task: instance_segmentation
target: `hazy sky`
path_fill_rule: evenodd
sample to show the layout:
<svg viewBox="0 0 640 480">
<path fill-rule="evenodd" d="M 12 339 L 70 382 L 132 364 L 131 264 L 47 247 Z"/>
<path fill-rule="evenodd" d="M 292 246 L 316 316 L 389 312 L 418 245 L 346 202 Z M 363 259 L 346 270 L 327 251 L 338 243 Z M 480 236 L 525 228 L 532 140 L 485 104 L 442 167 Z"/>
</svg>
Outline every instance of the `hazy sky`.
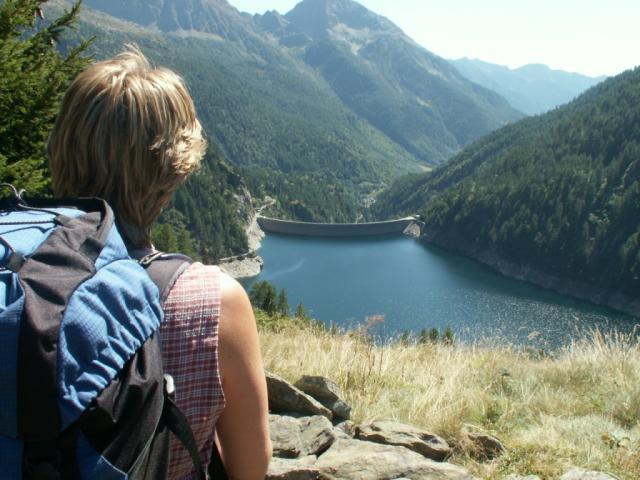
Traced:
<svg viewBox="0 0 640 480">
<path fill-rule="evenodd" d="M 528 63 L 542 63 L 554 68 L 591 75 L 613 75 L 640 64 L 640 0 L 358 0 L 367 8 L 390 19 L 416 41 L 429 50 L 445 58 L 455 59 L 465 56 L 515 68 Z M 227 0 L 242 12 L 259 13 L 274 9 L 284 14 L 296 5 L 298 0 Z"/>
</svg>

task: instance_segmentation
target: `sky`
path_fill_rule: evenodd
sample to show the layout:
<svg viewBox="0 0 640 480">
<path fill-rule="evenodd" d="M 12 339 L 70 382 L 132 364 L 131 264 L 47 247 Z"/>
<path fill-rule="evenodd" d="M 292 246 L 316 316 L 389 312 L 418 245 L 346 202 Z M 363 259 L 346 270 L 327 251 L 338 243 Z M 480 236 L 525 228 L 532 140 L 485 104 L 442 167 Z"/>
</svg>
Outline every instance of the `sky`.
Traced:
<svg viewBox="0 0 640 480">
<path fill-rule="evenodd" d="M 542 63 L 553 68 L 592 76 L 613 75 L 640 64 L 640 0 L 357 0 L 366 8 L 391 20 L 419 44 L 436 54 L 448 59 L 468 57 L 515 68 L 530 63 Z M 261 13 L 274 9 L 283 14 L 297 5 L 298 0 L 228 0 L 238 10 L 253 13 Z"/>
</svg>

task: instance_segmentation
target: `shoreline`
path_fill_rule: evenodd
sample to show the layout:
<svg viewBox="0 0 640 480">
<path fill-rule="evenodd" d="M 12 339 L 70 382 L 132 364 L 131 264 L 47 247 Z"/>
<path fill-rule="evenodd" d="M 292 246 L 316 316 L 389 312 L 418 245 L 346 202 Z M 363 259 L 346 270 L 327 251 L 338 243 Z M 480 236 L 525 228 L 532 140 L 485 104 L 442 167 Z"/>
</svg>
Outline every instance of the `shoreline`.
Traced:
<svg viewBox="0 0 640 480">
<path fill-rule="evenodd" d="M 619 293 L 605 291 L 592 285 L 574 280 L 554 276 L 530 266 L 521 265 L 505 260 L 495 252 L 487 251 L 473 252 L 460 243 L 456 244 L 449 243 L 445 245 L 424 233 L 418 238 L 424 242 L 463 255 L 491 268 L 508 278 L 525 282 L 546 290 L 577 299 L 589 302 L 595 305 L 605 307 L 636 318 L 640 318 L 640 299 L 635 299 Z"/>
<path fill-rule="evenodd" d="M 244 259 L 221 263 L 219 266 L 228 274 L 236 280 L 251 278 L 259 275 L 263 267 L 264 261 L 259 255 L 251 256 L 247 255 Z M 251 220 L 245 230 L 247 236 L 249 252 L 255 253 L 261 246 L 261 242 L 265 235 L 258 224 L 257 219 L 263 207 L 254 212 Z"/>
</svg>

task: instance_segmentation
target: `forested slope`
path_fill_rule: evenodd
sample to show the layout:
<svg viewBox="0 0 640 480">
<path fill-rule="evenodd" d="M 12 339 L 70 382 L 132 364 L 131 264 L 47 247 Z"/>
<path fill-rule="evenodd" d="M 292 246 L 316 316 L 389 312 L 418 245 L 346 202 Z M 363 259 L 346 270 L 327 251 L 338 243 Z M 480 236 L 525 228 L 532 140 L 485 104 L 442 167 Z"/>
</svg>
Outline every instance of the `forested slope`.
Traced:
<svg viewBox="0 0 640 480">
<path fill-rule="evenodd" d="M 195 101 L 199 116 L 212 143 L 217 144 L 223 157 L 240 170 L 250 167 L 253 184 L 259 184 L 260 189 L 278 200 L 279 212 L 294 217 L 300 203 L 318 220 L 330 221 L 333 217 L 351 220 L 359 209 L 358 197 L 406 172 L 419 170 L 419 162 L 408 152 L 346 107 L 326 83 L 301 62 L 283 52 L 276 44 L 254 29 L 253 22 L 223 1 L 195 2 L 193 8 L 203 8 L 199 18 L 193 11 L 186 28 L 200 28 L 204 30 L 161 31 L 155 26 L 147 26 L 122 20 L 90 7 L 96 7 L 140 21 L 156 23 L 166 16 L 164 11 L 149 10 L 146 17 L 140 12 L 143 5 L 172 5 L 175 16 L 188 6 L 179 2 L 134 2 L 129 16 L 123 3 L 91 0 L 80 15 L 78 34 L 83 37 L 96 36 L 90 50 L 98 60 L 122 51 L 124 43 L 136 43 L 154 63 L 176 70 L 185 78 Z M 293 191 L 307 191 L 305 199 L 279 196 L 277 190 L 270 188 L 273 173 L 285 173 Z M 341 195 L 331 216 L 321 213 L 331 211 L 320 191 L 312 196 L 306 187 L 310 178 Z M 187 21 L 179 17 L 163 20 L 168 28 L 181 27 L 174 22 Z M 56 0 L 53 4 L 64 5 L 64 0 Z"/>
<path fill-rule="evenodd" d="M 625 296 L 639 312 L 640 281 L 640 69 L 635 68 L 596 86 L 568 105 L 542 116 L 528 119 L 504 128 L 473 144 L 443 167 L 427 175 L 403 179 L 382 195 L 375 208 L 379 217 L 408 213 L 421 213 L 426 224 L 424 236 L 430 241 L 473 255 L 497 266 L 502 261 L 509 263 L 514 275 L 535 277 L 531 272 L 544 273 L 555 288 L 562 288 L 559 278 L 585 287 L 585 297 L 619 306 L 629 304 L 619 296 Z M 545 283 L 539 274 L 539 283 Z"/>
</svg>

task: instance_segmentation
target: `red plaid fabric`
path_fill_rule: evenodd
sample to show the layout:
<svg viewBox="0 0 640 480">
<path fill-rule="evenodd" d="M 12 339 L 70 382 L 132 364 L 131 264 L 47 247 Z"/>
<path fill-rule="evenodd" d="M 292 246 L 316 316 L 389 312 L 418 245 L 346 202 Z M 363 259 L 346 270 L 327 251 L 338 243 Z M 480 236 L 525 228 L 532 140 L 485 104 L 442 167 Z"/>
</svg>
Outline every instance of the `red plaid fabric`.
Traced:
<svg viewBox="0 0 640 480">
<path fill-rule="evenodd" d="M 217 351 L 221 293 L 219 268 L 214 266 L 205 266 L 200 263 L 194 263 L 179 277 L 164 304 L 165 318 L 160 330 L 160 338 L 165 372 L 169 373 L 174 379 L 176 388 L 176 402 L 188 419 L 196 439 L 204 466 L 208 465 L 211 455 L 214 438 L 215 424 L 224 406 L 224 397 L 218 369 L 218 356 Z M 173 435 L 170 450 L 169 478 L 184 480 L 195 478 L 192 461 L 188 453 Z"/>
</svg>

